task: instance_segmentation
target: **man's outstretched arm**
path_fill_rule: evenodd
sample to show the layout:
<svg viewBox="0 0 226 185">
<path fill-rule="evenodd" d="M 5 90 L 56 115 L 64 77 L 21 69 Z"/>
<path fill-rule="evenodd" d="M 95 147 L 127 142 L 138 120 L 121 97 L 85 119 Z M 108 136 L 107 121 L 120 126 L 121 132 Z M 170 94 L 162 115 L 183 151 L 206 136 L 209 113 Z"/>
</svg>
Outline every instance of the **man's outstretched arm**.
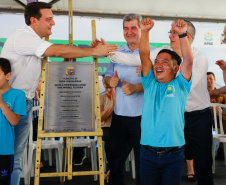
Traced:
<svg viewBox="0 0 226 185">
<path fill-rule="evenodd" d="M 144 18 L 141 22 L 141 37 L 139 49 L 140 58 L 141 60 L 143 77 L 145 77 L 149 72 L 152 68 L 152 61 L 150 59 L 150 54 L 149 37 L 149 31 L 153 28 L 154 24 L 154 21 L 152 19 L 148 18 Z"/>
<path fill-rule="evenodd" d="M 108 44 L 104 45 L 100 44 L 94 48 L 87 48 L 65 45 L 52 45 L 46 49 L 46 50 L 43 55 L 43 56 L 50 57 L 52 56 L 66 58 L 77 58 L 91 56 L 100 56 L 113 55 L 115 54 L 111 52 L 114 52 L 118 50 L 118 48 L 116 44 Z"/>
<path fill-rule="evenodd" d="M 221 89 L 217 89 L 209 91 L 210 96 L 213 95 L 215 95 L 226 94 L 226 86 L 223 87 L 219 88 Z"/>
<path fill-rule="evenodd" d="M 133 66 L 137 66 L 141 65 L 141 63 L 140 58 L 138 54 L 134 55 L 134 54 L 125 53 L 117 51 L 113 54 L 115 55 L 109 55 L 104 57 L 108 57 L 111 61 L 111 62 L 116 63 L 123 65 Z M 91 48 L 93 48 L 100 44 L 106 45 L 107 44 L 105 40 L 101 38 L 101 41 L 97 39 L 93 40 L 91 44 L 90 45 Z"/>
<path fill-rule="evenodd" d="M 192 72 L 193 58 L 191 45 L 188 39 L 188 36 L 185 36 L 180 38 L 181 51 L 182 53 L 183 61 L 181 65 L 180 71 L 184 78 L 188 81 L 190 80 Z M 183 20 L 179 19 L 174 22 L 176 23 L 172 23 L 172 27 L 174 31 L 178 33 L 179 36 L 187 32 L 187 23 Z"/>
</svg>

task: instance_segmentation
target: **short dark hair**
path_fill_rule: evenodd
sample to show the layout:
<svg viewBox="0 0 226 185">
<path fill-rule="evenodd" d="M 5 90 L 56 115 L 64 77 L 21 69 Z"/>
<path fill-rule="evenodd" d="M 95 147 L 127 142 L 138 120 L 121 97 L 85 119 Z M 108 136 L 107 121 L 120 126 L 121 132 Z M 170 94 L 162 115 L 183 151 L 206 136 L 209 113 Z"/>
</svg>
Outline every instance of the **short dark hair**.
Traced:
<svg viewBox="0 0 226 185">
<path fill-rule="evenodd" d="M 34 17 L 39 20 L 40 19 L 42 15 L 40 11 L 42 9 L 50 9 L 52 8 L 52 4 L 43 2 L 35 2 L 31 3 L 28 3 L 26 7 L 25 6 L 25 11 L 24 15 L 25 19 L 25 23 L 29 26 L 31 24 L 30 19 L 32 17 Z"/>
<path fill-rule="evenodd" d="M 212 72 L 207 72 L 207 75 L 213 75 L 213 76 L 215 80 L 215 74 Z"/>
<path fill-rule="evenodd" d="M 175 52 L 171 50 L 167 49 L 164 49 L 160 50 L 158 54 L 157 55 L 157 56 L 162 53 L 167 53 L 171 55 L 172 59 L 174 65 L 180 65 L 182 61 L 180 56 Z"/>
<path fill-rule="evenodd" d="M 9 60 L 4 58 L 0 58 L 0 67 L 6 76 L 9 72 L 11 72 L 11 66 Z"/>
</svg>

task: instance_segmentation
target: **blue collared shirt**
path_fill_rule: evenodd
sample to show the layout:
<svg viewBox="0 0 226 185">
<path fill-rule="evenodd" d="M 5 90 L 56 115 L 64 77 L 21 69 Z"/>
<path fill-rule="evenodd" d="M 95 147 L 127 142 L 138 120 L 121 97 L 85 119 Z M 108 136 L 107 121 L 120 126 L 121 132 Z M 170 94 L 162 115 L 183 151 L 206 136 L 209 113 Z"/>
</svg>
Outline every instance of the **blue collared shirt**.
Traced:
<svg viewBox="0 0 226 185">
<path fill-rule="evenodd" d="M 141 81 L 141 77 L 138 77 L 136 71 L 136 67 L 138 66 L 128 66 L 110 62 L 110 63 L 107 70 L 105 74 L 106 78 L 107 76 L 111 77 L 114 76 L 114 71 L 116 70 L 118 74 L 118 76 L 120 80 L 116 88 L 115 87 L 116 97 L 116 103 L 114 109 L 114 113 L 117 115 L 132 117 L 141 116 L 142 112 L 143 99 L 144 95 L 142 91 L 142 93 L 135 93 L 131 95 L 127 96 L 123 93 L 121 87 L 126 84 L 124 84 L 120 81 L 123 80 L 132 84 L 138 84 L 142 83 Z M 125 45 L 120 47 L 118 51 L 135 55 L 139 54 L 139 48 L 133 51 L 129 49 L 128 45 Z M 150 46 L 150 50 L 156 49 L 154 47 Z"/>
</svg>

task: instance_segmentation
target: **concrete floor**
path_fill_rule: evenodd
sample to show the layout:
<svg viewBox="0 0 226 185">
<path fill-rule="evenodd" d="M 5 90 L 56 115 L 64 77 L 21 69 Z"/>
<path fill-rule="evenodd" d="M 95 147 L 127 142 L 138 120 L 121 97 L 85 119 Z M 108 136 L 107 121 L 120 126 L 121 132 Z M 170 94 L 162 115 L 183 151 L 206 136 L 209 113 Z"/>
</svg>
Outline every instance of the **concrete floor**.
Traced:
<svg viewBox="0 0 226 185">
<path fill-rule="evenodd" d="M 224 161 L 216 161 L 216 171 L 214 175 L 214 181 L 215 185 L 225 185 L 226 183 L 226 166 L 224 165 Z M 93 181 L 93 176 L 81 176 L 77 177 L 73 177 L 73 178 L 70 182 L 68 179 L 65 183 L 65 185 L 99 185 L 99 181 Z M 60 181 L 59 178 L 41 178 L 40 181 L 40 185 L 60 185 Z M 75 166 L 73 170 L 76 171 L 86 171 L 91 170 L 91 164 L 89 159 L 85 159 L 83 165 L 79 166 Z M 197 185 L 197 182 L 188 182 L 186 179 L 186 165 L 184 165 L 183 175 L 181 183 L 181 185 Z M 126 179 L 126 185 L 135 185 L 135 181 L 136 180 L 132 179 L 132 174 L 130 170 L 128 173 L 127 171 L 125 175 Z M 55 165 L 51 167 L 50 166 L 49 167 L 47 162 L 44 162 L 44 168 L 42 168 L 42 172 L 44 173 L 49 172 L 54 172 L 55 170 Z M 34 183 L 34 179 L 32 177 L 31 179 L 31 185 L 35 184 Z M 20 184 L 20 185 L 24 185 L 24 182 L 22 178 Z M 107 185 L 107 183 L 104 184 Z"/>
</svg>

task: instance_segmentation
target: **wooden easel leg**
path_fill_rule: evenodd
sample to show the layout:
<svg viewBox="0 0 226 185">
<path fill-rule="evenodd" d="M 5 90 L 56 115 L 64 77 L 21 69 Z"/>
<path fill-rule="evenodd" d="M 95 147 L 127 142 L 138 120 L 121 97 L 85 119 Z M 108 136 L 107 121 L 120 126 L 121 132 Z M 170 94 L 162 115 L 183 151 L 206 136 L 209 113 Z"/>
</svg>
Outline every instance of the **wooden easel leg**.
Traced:
<svg viewBox="0 0 226 185">
<path fill-rule="evenodd" d="M 102 140 L 102 136 L 98 136 L 98 149 L 99 163 L 99 169 L 100 175 L 99 173 L 100 181 L 100 185 L 104 185 L 104 174 L 103 159 L 103 153 Z"/>
<path fill-rule="evenodd" d="M 37 138 L 36 154 L 36 158 L 35 171 L 35 178 L 34 185 L 39 185 L 40 175 L 40 169 L 41 153 L 41 144 L 42 140 L 41 138 Z"/>
<path fill-rule="evenodd" d="M 99 92 L 99 88 L 98 65 L 97 56 L 93 56 L 93 58 L 95 65 L 95 88 L 96 110 L 97 130 L 101 130 L 101 123 L 100 106 Z M 103 158 L 103 153 L 102 140 L 102 136 L 98 136 L 98 147 L 99 165 L 99 169 L 100 185 L 104 185 L 104 175 Z M 96 27 L 95 20 L 92 20 L 92 40 L 95 40 L 96 38 Z"/>
<path fill-rule="evenodd" d="M 72 140 L 73 138 L 72 137 L 68 137 L 68 180 L 72 180 L 72 156 L 73 158 L 72 153 L 72 148 L 73 150 L 72 145 Z"/>
</svg>

